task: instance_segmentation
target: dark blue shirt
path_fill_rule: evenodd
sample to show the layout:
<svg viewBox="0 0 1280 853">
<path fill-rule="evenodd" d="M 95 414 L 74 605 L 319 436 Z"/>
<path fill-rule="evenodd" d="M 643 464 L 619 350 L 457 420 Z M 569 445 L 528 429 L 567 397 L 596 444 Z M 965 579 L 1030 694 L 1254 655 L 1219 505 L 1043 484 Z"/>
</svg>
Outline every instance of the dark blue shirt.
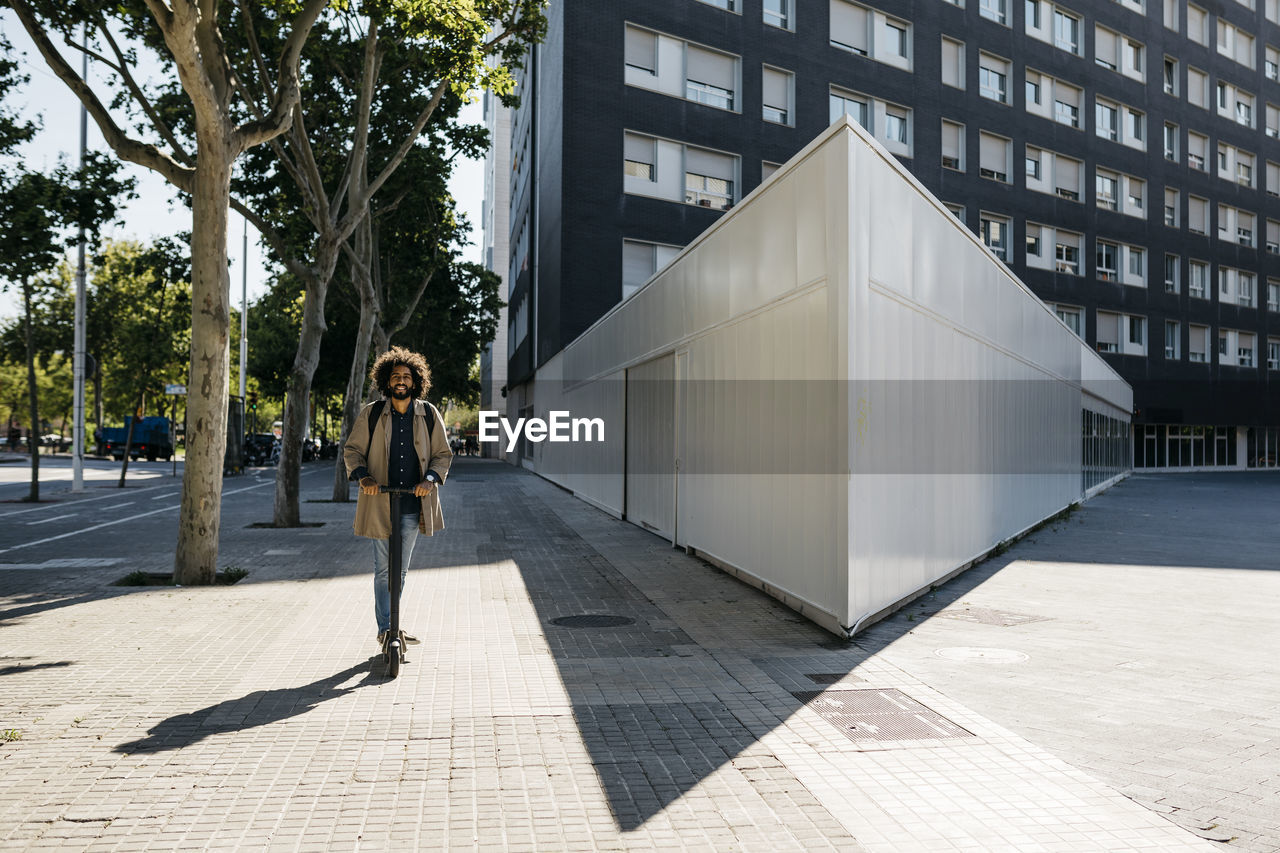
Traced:
<svg viewBox="0 0 1280 853">
<path fill-rule="evenodd" d="M 413 435 L 414 410 L 411 406 L 404 414 L 398 413 L 394 407 L 390 407 L 390 428 L 391 432 L 390 453 L 388 460 L 388 486 L 412 489 L 422 481 L 421 466 L 415 450 Z M 401 496 L 400 505 L 402 515 L 417 514 L 421 508 L 418 500 L 410 496 Z"/>
</svg>

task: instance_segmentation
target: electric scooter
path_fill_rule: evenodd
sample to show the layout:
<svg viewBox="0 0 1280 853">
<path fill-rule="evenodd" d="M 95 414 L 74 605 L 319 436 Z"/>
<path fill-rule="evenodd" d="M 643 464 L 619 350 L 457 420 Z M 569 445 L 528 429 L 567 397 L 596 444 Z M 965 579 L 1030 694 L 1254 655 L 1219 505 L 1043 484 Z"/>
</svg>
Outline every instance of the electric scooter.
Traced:
<svg viewBox="0 0 1280 853">
<path fill-rule="evenodd" d="M 390 506 L 391 529 L 388 546 L 388 566 L 390 601 L 390 627 L 384 636 L 383 647 L 383 656 L 388 668 L 387 673 L 389 678 L 397 678 L 402 663 L 406 662 L 404 655 L 406 643 L 400 624 L 401 569 L 403 562 L 399 506 L 401 495 L 413 495 L 414 488 L 379 486 L 379 492 L 389 494 Z"/>
</svg>

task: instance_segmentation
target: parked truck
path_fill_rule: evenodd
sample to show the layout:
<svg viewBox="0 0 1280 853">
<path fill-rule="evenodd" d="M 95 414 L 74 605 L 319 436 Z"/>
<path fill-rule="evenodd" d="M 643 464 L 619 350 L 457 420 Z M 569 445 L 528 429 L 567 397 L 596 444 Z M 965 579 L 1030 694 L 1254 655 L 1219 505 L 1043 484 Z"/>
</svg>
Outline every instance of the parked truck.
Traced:
<svg viewBox="0 0 1280 853">
<path fill-rule="evenodd" d="M 134 460 L 144 456 L 148 461 L 164 460 L 169 461 L 173 454 L 172 430 L 171 421 L 165 417 L 146 417 L 134 422 L 132 440 L 129 451 L 130 458 Z M 123 460 L 128 432 L 128 423 L 123 427 L 109 427 L 101 430 L 101 439 L 105 452 L 117 461 Z"/>
</svg>

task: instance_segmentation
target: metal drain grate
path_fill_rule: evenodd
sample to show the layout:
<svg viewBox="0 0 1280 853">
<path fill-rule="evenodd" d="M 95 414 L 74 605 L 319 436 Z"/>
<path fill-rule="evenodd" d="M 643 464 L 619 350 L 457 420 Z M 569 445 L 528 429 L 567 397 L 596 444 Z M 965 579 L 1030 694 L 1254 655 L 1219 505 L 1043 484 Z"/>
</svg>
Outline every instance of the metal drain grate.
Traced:
<svg viewBox="0 0 1280 853">
<path fill-rule="evenodd" d="M 915 741 L 973 737 L 970 732 L 896 689 L 838 690 L 794 692 L 794 696 L 855 742 Z"/>
<path fill-rule="evenodd" d="M 551 619 L 551 624 L 568 628 L 587 628 L 620 627 L 634 624 L 634 619 L 627 617 L 609 614 L 582 614 Z"/>
<path fill-rule="evenodd" d="M 974 623 L 1004 627 L 1012 627 L 1042 621 L 1050 621 L 1050 617 L 1022 614 L 983 607 L 968 607 L 964 609 L 947 609 L 924 614 Z"/>
</svg>

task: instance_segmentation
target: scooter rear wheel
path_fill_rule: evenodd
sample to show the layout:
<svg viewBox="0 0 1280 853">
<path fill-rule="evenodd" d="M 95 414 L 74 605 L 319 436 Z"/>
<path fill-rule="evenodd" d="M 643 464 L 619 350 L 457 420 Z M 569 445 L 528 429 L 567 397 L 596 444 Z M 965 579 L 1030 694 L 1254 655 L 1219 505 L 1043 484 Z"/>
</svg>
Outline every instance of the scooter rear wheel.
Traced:
<svg viewBox="0 0 1280 853">
<path fill-rule="evenodd" d="M 387 656 L 388 672 L 388 677 L 393 679 L 397 677 L 399 673 L 401 660 L 401 651 L 398 643 L 392 643 L 389 647 Z"/>
</svg>

